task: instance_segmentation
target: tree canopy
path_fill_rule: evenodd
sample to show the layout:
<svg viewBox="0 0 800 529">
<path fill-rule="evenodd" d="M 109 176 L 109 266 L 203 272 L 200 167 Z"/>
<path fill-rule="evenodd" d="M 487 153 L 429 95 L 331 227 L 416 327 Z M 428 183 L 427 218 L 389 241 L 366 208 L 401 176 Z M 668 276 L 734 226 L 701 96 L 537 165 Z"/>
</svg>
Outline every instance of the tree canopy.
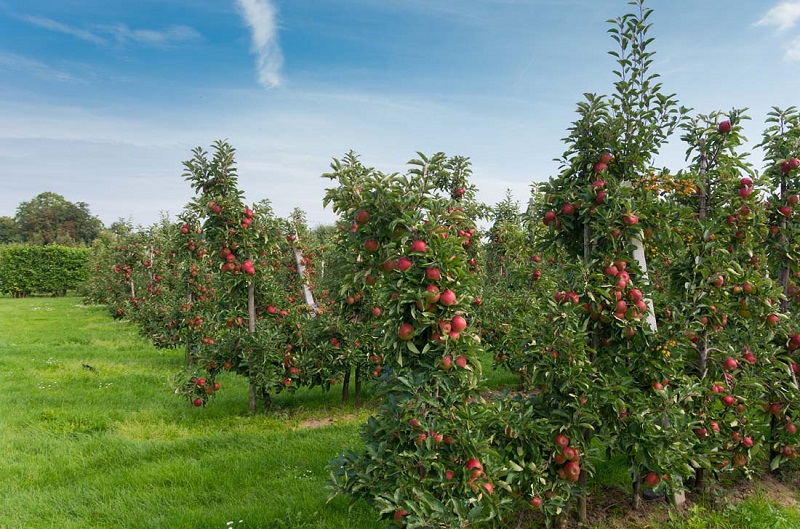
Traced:
<svg viewBox="0 0 800 529">
<path fill-rule="evenodd" d="M 56 243 L 68 245 L 83 244 L 90 244 L 104 228 L 103 223 L 96 217 L 91 214 L 88 204 L 82 202 L 72 203 L 59 194 L 51 192 L 45 192 L 38 195 L 29 201 L 20 203 L 17 209 L 15 218 L 16 232 L 20 241 L 36 244 L 52 244 Z"/>
</svg>

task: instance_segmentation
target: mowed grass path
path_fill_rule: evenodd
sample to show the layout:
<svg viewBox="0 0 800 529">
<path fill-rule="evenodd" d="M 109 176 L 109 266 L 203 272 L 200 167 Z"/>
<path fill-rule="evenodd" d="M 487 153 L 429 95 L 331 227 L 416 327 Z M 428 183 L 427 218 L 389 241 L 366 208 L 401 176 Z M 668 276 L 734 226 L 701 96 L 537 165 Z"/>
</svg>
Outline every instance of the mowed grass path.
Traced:
<svg viewBox="0 0 800 529">
<path fill-rule="evenodd" d="M 209 408 L 193 408 L 173 394 L 169 377 L 183 366 L 182 351 L 158 351 L 141 338 L 131 324 L 113 321 L 102 307 L 86 307 L 76 298 L 35 298 L 14 300 L 0 296 L 0 528 L 240 528 L 377 528 L 376 513 L 361 502 L 351 508 L 341 497 L 327 504 L 326 463 L 345 449 L 359 445 L 358 430 L 367 413 L 338 405 L 337 394 L 324 395 L 317 391 L 279 396 L 271 413 L 250 416 L 247 409 L 247 389 L 243 379 L 232 375 L 221 378 L 223 388 Z M 321 419 L 308 428 L 306 419 Z"/>
</svg>

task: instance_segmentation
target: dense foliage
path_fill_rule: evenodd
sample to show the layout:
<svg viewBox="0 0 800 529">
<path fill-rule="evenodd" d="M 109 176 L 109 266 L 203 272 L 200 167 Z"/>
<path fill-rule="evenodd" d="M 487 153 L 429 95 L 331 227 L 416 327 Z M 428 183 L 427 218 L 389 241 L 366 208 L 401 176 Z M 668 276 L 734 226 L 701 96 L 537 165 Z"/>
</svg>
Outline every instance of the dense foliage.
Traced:
<svg viewBox="0 0 800 529">
<path fill-rule="evenodd" d="M 68 290 L 75 290 L 87 280 L 89 249 L 58 246 L 36 246 L 12 244 L 0 247 L 0 292 L 10 294 L 16 297 L 25 297 L 35 293 L 40 294 L 65 295 Z"/>
<path fill-rule="evenodd" d="M 103 229 L 103 224 L 98 218 L 92 215 L 87 204 L 83 202 L 72 203 L 57 193 L 44 192 L 30 200 L 19 204 L 13 222 L 9 222 L 7 217 L 2 218 L 0 237 L 5 239 L 39 245 L 58 244 L 70 246 L 91 244 Z"/>
</svg>

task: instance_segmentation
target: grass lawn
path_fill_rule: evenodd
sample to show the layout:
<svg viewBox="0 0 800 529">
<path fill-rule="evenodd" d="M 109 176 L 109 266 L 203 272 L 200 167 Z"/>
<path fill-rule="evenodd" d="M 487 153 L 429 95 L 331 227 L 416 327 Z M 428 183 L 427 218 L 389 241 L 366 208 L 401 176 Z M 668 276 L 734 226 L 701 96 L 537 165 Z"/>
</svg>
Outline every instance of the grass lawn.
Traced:
<svg viewBox="0 0 800 529">
<path fill-rule="evenodd" d="M 376 512 L 361 502 L 352 507 L 341 497 L 327 504 L 326 463 L 345 449 L 359 445 L 358 428 L 370 411 L 340 405 L 338 393 L 323 394 L 317 390 L 278 395 L 269 414 L 249 415 L 245 380 L 234 375 L 221 376 L 222 390 L 209 408 L 195 408 L 173 395 L 169 378 L 183 365 L 183 351 L 159 351 L 148 344 L 131 324 L 111 320 L 104 308 L 83 306 L 78 298 L 41 298 L 13 299 L 0 296 L 0 492 L 0 529 L 37 528 L 288 528 L 377 528 Z M 624 465 L 602 463 L 591 500 L 596 528 L 705 529 L 800 529 L 800 513 L 797 490 L 769 479 L 748 487 L 746 501 L 714 503 L 698 502 L 684 515 L 669 513 L 665 507 L 650 506 L 645 513 L 630 513 L 626 503 Z M 492 388 L 515 383 L 515 377 L 486 368 Z M 507 527 L 540 527 L 536 520 L 509 520 Z"/>
<path fill-rule="evenodd" d="M 113 321 L 103 308 L 82 306 L 77 298 L 0 299 L 0 515 L 0 528 L 249 528 L 379 528 L 375 512 L 362 503 L 352 508 L 341 497 L 327 504 L 326 463 L 345 448 L 358 445 L 358 428 L 368 412 L 340 406 L 337 394 L 323 395 L 319 391 L 277 396 L 272 414 L 248 415 L 247 388 L 241 376 L 222 377 L 223 390 L 208 409 L 193 408 L 172 393 L 169 377 L 182 366 L 182 351 L 159 351 L 140 338 L 132 324 Z"/>
</svg>

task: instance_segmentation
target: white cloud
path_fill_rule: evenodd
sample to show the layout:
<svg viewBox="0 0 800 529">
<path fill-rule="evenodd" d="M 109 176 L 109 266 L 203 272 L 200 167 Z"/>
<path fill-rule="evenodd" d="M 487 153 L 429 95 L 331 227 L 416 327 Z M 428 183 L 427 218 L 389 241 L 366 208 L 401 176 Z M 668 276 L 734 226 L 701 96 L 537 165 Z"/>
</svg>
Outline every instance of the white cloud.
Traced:
<svg viewBox="0 0 800 529">
<path fill-rule="evenodd" d="M 24 20 L 39 27 L 73 36 L 91 43 L 103 45 L 108 43 L 105 39 L 89 31 L 72 27 L 62 23 L 46 18 L 30 16 L 24 16 Z"/>
<path fill-rule="evenodd" d="M 69 72 L 55 68 L 45 63 L 16 54 L 0 52 L 0 70 L 8 70 L 15 72 L 29 75 L 47 81 L 72 82 L 83 82 L 83 80 Z"/>
<path fill-rule="evenodd" d="M 199 40 L 203 37 L 193 28 L 183 25 L 175 25 L 161 30 L 143 29 L 133 29 L 124 24 L 120 24 L 109 26 L 94 26 L 94 31 L 78 28 L 47 18 L 31 16 L 22 16 L 21 19 L 40 28 L 69 35 L 94 44 L 106 46 L 114 42 L 121 44 L 134 43 L 148 46 L 159 47 Z"/>
<path fill-rule="evenodd" d="M 756 26 L 773 26 L 777 27 L 778 31 L 783 32 L 793 28 L 800 20 L 800 1 L 784 1 L 769 10 L 760 20 L 756 22 Z"/>
<path fill-rule="evenodd" d="M 277 40 L 276 10 L 269 0 L 236 0 L 236 4 L 246 24 L 251 29 L 251 48 L 256 57 L 259 82 L 264 86 L 268 88 L 280 85 L 282 81 L 280 73 L 283 62 L 283 58 Z"/>
<path fill-rule="evenodd" d="M 136 29 L 132 29 L 123 24 L 113 26 L 105 27 L 106 31 L 112 34 L 117 41 L 121 43 L 133 42 L 151 46 L 164 46 L 202 39 L 201 35 L 191 27 L 180 25 L 172 26 L 163 30 Z"/>
</svg>

